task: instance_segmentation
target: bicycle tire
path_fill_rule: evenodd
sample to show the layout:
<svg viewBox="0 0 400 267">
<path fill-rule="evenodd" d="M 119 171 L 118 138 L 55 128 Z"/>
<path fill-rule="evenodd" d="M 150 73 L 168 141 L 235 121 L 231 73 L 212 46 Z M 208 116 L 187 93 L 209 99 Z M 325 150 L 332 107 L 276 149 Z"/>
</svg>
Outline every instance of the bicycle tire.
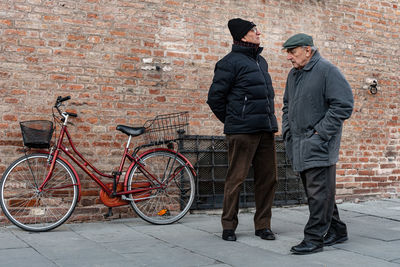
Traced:
<svg viewBox="0 0 400 267">
<path fill-rule="evenodd" d="M 77 180 L 72 170 L 65 162 L 60 159 L 56 160 L 52 177 L 46 185 L 43 191 L 39 193 L 38 188 L 47 175 L 51 162 L 48 162 L 49 154 L 39 153 L 24 156 L 16 160 L 7 168 L 2 177 L 0 195 L 0 204 L 5 215 L 12 223 L 26 231 L 38 232 L 49 231 L 63 224 L 71 215 L 77 203 L 79 192 Z"/>
<path fill-rule="evenodd" d="M 177 154 L 166 150 L 164 151 L 154 151 L 144 155 L 139 162 L 146 167 L 146 169 L 160 181 L 165 180 L 168 176 L 169 183 L 163 188 L 148 190 L 141 192 L 129 195 L 130 204 L 139 217 L 150 223 L 161 225 L 170 224 L 176 222 L 186 215 L 190 208 L 193 202 L 195 194 L 195 183 L 193 173 L 182 158 Z M 155 180 L 143 174 L 145 173 L 137 162 L 129 173 L 127 183 L 127 189 L 130 190 L 141 184 L 150 184 L 153 188 L 159 186 Z"/>
</svg>

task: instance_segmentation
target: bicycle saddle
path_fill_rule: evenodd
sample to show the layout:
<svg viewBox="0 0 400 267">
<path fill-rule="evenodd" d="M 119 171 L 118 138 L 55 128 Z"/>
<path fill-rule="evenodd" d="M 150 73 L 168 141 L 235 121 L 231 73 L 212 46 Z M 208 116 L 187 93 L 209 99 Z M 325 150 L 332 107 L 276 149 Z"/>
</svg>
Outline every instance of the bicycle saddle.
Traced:
<svg viewBox="0 0 400 267">
<path fill-rule="evenodd" d="M 116 128 L 116 130 L 120 131 L 128 135 L 134 136 L 138 136 L 144 133 L 145 131 L 145 127 L 131 127 L 123 125 L 118 125 Z"/>
</svg>

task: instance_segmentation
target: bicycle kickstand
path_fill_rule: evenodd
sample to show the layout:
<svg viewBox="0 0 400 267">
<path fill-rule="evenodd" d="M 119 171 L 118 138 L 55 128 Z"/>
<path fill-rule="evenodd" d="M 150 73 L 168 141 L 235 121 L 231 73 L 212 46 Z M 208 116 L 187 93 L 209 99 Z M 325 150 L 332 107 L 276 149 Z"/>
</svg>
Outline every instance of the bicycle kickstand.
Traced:
<svg viewBox="0 0 400 267">
<path fill-rule="evenodd" d="M 112 207 L 109 207 L 108 209 L 108 213 L 104 214 L 104 218 L 106 219 L 112 216 L 113 216 L 112 209 Z"/>
<path fill-rule="evenodd" d="M 122 173 L 117 171 L 113 171 L 112 174 L 114 178 L 113 179 L 113 183 L 112 196 L 114 196 L 116 195 L 117 187 L 117 177 L 121 175 Z M 113 216 L 112 209 L 112 207 L 109 207 L 108 212 L 108 213 L 104 215 L 105 220 L 106 219 L 112 216 Z"/>
</svg>

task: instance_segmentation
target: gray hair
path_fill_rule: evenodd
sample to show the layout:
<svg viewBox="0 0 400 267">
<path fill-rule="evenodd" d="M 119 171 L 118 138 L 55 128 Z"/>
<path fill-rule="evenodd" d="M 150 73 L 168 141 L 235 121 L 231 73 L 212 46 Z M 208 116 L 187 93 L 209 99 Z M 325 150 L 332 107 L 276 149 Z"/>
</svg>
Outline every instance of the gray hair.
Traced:
<svg viewBox="0 0 400 267">
<path fill-rule="evenodd" d="M 318 50 L 317 47 L 313 46 L 310 47 L 312 52 L 314 52 Z M 304 48 L 309 47 L 307 46 L 301 46 Z"/>
</svg>

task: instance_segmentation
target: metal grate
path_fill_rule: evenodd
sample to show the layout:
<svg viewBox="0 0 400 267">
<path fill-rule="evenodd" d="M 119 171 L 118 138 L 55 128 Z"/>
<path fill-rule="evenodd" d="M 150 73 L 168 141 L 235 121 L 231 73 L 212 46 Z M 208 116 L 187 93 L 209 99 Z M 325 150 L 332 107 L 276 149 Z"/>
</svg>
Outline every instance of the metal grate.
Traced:
<svg viewBox="0 0 400 267">
<path fill-rule="evenodd" d="M 228 145 L 224 136 L 209 136 L 187 135 L 180 141 L 180 152 L 184 154 L 193 164 L 198 174 L 196 184 L 196 197 L 192 209 L 211 209 L 222 208 L 224 188 L 224 183 L 228 165 Z M 286 158 L 284 144 L 281 138 L 277 136 L 276 142 L 278 177 L 278 185 L 275 196 L 274 203 L 277 206 L 299 204 L 306 203 L 305 193 L 299 176 L 291 170 L 291 166 L 287 163 Z M 240 197 L 240 208 L 255 207 L 254 193 L 253 169 L 251 168 L 248 175 L 243 184 Z"/>
</svg>

